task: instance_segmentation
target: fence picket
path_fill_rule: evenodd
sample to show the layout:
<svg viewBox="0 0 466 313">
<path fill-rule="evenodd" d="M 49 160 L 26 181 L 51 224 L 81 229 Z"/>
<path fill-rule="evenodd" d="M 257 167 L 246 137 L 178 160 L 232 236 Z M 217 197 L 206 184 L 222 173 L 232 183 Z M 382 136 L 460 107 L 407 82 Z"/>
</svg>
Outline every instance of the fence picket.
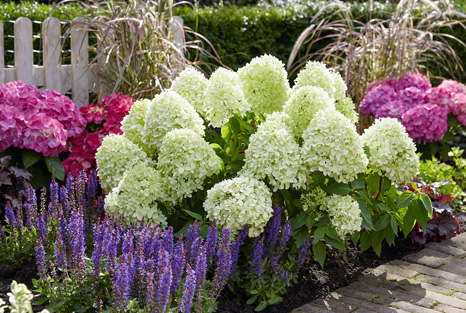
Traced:
<svg viewBox="0 0 466 313">
<path fill-rule="evenodd" d="M 30 19 L 22 17 L 15 21 L 14 29 L 14 33 L 15 67 L 15 79 L 23 81 L 29 84 L 34 84 L 33 71 L 33 44 L 32 23 Z"/>
<path fill-rule="evenodd" d="M 79 107 L 87 105 L 89 100 L 89 94 L 88 59 L 88 33 L 83 18 L 74 18 L 71 24 L 71 55 L 72 77 L 72 94 L 73 102 Z"/>
<path fill-rule="evenodd" d="M 59 19 L 52 17 L 47 19 L 42 23 L 43 43 L 44 76 L 44 87 L 48 89 L 52 89 L 62 93 L 61 63 L 60 65 L 61 44 L 60 40 L 61 32 L 61 27 Z"/>
<path fill-rule="evenodd" d="M 4 62 L 4 40 L 3 23 L 4 22 L 0 21 L 0 84 L 4 84 L 5 82 L 5 72 L 4 67 L 5 69 Z"/>
</svg>

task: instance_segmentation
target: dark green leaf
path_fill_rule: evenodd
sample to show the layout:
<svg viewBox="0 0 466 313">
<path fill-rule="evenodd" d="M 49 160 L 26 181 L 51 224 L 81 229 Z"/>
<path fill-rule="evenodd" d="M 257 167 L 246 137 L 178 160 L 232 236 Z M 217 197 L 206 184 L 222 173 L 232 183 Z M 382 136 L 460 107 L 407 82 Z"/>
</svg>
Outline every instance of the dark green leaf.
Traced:
<svg viewBox="0 0 466 313">
<path fill-rule="evenodd" d="M 41 305 L 48 301 L 48 298 L 46 297 L 42 297 L 44 298 L 39 299 L 36 301 L 31 304 L 33 305 Z"/>
<path fill-rule="evenodd" d="M 378 207 L 382 210 L 386 212 L 389 212 L 390 210 L 388 206 L 384 203 L 378 203 L 377 206 Z"/>
<path fill-rule="evenodd" d="M 182 210 L 185 211 L 187 214 L 196 219 L 199 221 L 203 221 L 204 220 L 202 216 L 200 214 L 190 211 L 186 209 Z"/>
<path fill-rule="evenodd" d="M 290 224 L 292 228 L 292 230 L 295 230 L 301 227 L 306 224 L 307 216 L 307 214 L 301 213 L 290 219 Z"/>
<path fill-rule="evenodd" d="M 344 249 L 344 246 L 342 242 L 338 237 L 338 239 L 332 238 L 326 235 L 325 237 L 325 241 L 333 247 L 337 249 L 342 250 Z"/>
<path fill-rule="evenodd" d="M 398 232 L 397 222 L 395 217 L 393 215 L 390 220 L 390 224 L 394 234 L 397 234 Z"/>
<path fill-rule="evenodd" d="M 325 262 L 326 256 L 326 248 L 324 243 L 320 241 L 316 242 L 315 241 L 312 247 L 312 248 L 314 256 L 321 266 L 323 268 Z"/>
<path fill-rule="evenodd" d="M 413 216 L 418 222 L 420 226 L 424 229 L 426 229 L 427 220 L 428 216 L 428 213 L 424 208 L 422 200 L 418 199 L 414 199 L 410 206 Z"/>
<path fill-rule="evenodd" d="M 237 118 L 235 117 L 231 117 L 229 121 L 231 129 L 233 133 L 233 136 L 236 137 L 238 136 L 240 129 L 240 124 Z"/>
<path fill-rule="evenodd" d="M 294 199 L 292 202 L 293 206 L 300 208 L 304 207 L 303 206 L 302 201 L 299 199 Z"/>
<path fill-rule="evenodd" d="M 255 309 L 256 313 L 257 312 L 264 310 L 267 306 L 267 302 L 261 302 Z"/>
<path fill-rule="evenodd" d="M 275 297 L 268 301 L 268 304 L 271 305 L 277 304 L 282 302 L 283 301 L 283 297 L 278 296 L 276 297 Z"/>
<path fill-rule="evenodd" d="M 356 197 L 356 201 L 358 202 L 361 213 L 365 221 L 369 227 L 369 230 L 373 229 L 373 224 L 371 214 L 368 208 L 366 203 L 362 198 L 358 197 Z"/>
<path fill-rule="evenodd" d="M 248 299 L 246 303 L 249 305 L 253 304 L 256 300 L 257 300 L 258 296 L 257 294 L 253 296 Z"/>
<path fill-rule="evenodd" d="M 368 231 L 364 231 L 361 236 L 360 239 L 360 243 L 361 251 L 363 252 L 370 248 L 370 247 L 372 244 L 371 232 L 370 234 Z"/>
<path fill-rule="evenodd" d="M 64 168 L 59 158 L 57 156 L 55 157 L 46 157 L 44 158 L 49 172 L 59 180 L 63 181 L 65 178 L 65 173 Z"/>
<path fill-rule="evenodd" d="M 24 168 L 28 168 L 33 165 L 37 163 L 42 157 L 42 154 L 40 154 L 33 150 L 27 149 L 23 149 L 21 155 Z"/>
<path fill-rule="evenodd" d="M 390 247 L 393 243 L 397 232 L 393 232 L 393 229 L 389 228 L 386 228 L 384 232 L 385 238 L 387 242 L 389 245 Z"/>
<path fill-rule="evenodd" d="M 309 230 L 305 227 L 303 227 L 292 237 L 295 238 L 297 242 L 296 243 L 297 247 L 300 248 L 309 237 Z"/>
<path fill-rule="evenodd" d="M 415 222 L 415 218 L 413 214 L 411 205 L 410 205 L 403 219 L 403 223 L 402 230 L 405 237 L 407 237 L 410 232 L 414 226 Z"/>
<path fill-rule="evenodd" d="M 324 227 L 323 227 L 325 231 L 325 234 L 329 237 L 334 239 L 339 240 L 340 238 L 338 234 L 335 229 L 331 226 L 326 226 Z"/>
<path fill-rule="evenodd" d="M 359 174 L 357 178 L 353 181 L 352 180 L 351 185 L 352 189 L 364 189 L 365 185 L 365 180 L 364 182 L 365 174 L 361 173 L 363 174 Z"/>
<path fill-rule="evenodd" d="M 370 148 L 367 146 L 363 146 L 363 149 L 368 159 L 371 155 L 370 152 Z"/>
<path fill-rule="evenodd" d="M 429 217 L 432 217 L 433 211 L 432 203 L 430 198 L 428 195 L 424 194 L 420 194 L 421 200 L 425 209 L 427 212 Z"/>
<path fill-rule="evenodd" d="M 375 226 L 375 230 L 378 231 L 385 229 L 388 225 L 390 221 L 390 219 L 388 215 L 382 215 L 377 221 Z"/>
<path fill-rule="evenodd" d="M 415 196 L 415 195 L 413 192 L 409 191 L 404 191 L 396 200 L 398 209 L 399 208 L 403 208 L 408 206 L 412 201 Z"/>
<path fill-rule="evenodd" d="M 352 190 L 348 185 L 343 183 L 338 183 L 336 182 L 331 184 L 325 188 L 324 189 L 326 192 L 339 195 L 345 195 L 349 194 Z"/>
<path fill-rule="evenodd" d="M 310 229 L 314 226 L 314 225 L 316 222 L 315 216 L 314 214 L 310 214 L 307 218 L 306 224 L 309 230 Z"/>
</svg>

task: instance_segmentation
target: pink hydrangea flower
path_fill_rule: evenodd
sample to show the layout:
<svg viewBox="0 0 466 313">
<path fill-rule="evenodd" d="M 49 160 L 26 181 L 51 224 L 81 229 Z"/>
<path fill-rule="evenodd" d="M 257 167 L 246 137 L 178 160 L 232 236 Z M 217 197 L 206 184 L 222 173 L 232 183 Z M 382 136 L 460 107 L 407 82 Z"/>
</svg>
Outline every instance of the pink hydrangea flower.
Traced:
<svg viewBox="0 0 466 313">
<path fill-rule="evenodd" d="M 399 91 L 407 89 L 411 87 L 413 87 L 423 92 L 427 91 L 428 89 L 432 88 L 432 86 L 429 80 L 421 74 L 419 73 L 407 73 L 398 80 L 395 83 L 395 87 L 397 91 Z"/>
<path fill-rule="evenodd" d="M 4 105 L 0 105 L 0 152 L 5 151 L 8 147 L 12 146 L 19 147 L 21 144 L 21 137 L 25 124 L 24 116 L 20 110 L 12 106 Z"/>
<path fill-rule="evenodd" d="M 447 110 L 449 114 L 454 108 L 455 104 L 454 98 L 454 94 L 448 89 L 438 86 L 439 87 L 432 88 L 426 92 L 425 98 L 427 103 L 428 102 L 440 106 Z"/>
<path fill-rule="evenodd" d="M 44 113 L 30 114 L 26 119 L 26 127 L 24 130 L 22 138 L 22 144 L 19 148 L 24 148 L 31 149 L 46 156 L 55 156 L 62 152 L 66 151 L 67 132 L 59 121 L 50 117 Z"/>
<path fill-rule="evenodd" d="M 401 119 L 402 114 L 407 110 L 406 107 L 404 107 L 402 102 L 398 100 L 393 100 L 395 101 L 390 101 L 380 106 L 377 111 L 375 115 L 376 118 L 390 117 L 393 118 Z"/>
<path fill-rule="evenodd" d="M 400 90 L 398 94 L 398 98 L 402 105 L 406 107 L 406 109 L 425 103 L 425 94 L 426 90 L 421 89 L 412 86 L 407 88 Z"/>
<path fill-rule="evenodd" d="M 410 137 L 414 139 L 418 143 L 424 143 L 441 140 L 447 131 L 448 129 L 447 118 L 448 112 L 443 107 L 430 103 L 416 106 L 406 111 L 402 116 L 401 122 L 405 127 Z"/>
<path fill-rule="evenodd" d="M 397 96 L 394 88 L 385 83 L 381 83 L 376 87 L 373 88 L 363 99 L 360 104 L 360 110 L 362 114 L 369 115 L 374 115 L 375 117 L 377 110 L 378 112 L 379 107 L 388 102 L 395 100 Z"/>
</svg>

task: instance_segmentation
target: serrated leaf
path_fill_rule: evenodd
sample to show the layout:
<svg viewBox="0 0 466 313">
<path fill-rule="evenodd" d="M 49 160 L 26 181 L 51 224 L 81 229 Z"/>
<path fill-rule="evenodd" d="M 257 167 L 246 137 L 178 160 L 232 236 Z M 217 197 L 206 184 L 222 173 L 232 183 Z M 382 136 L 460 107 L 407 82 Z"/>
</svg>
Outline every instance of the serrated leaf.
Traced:
<svg viewBox="0 0 466 313">
<path fill-rule="evenodd" d="M 59 158 L 57 156 L 55 157 L 46 157 L 44 158 L 47 166 L 48 171 L 55 177 L 59 180 L 63 181 L 65 178 L 65 173 L 64 168 Z"/>
<path fill-rule="evenodd" d="M 423 204 L 424 209 L 427 211 L 429 217 L 432 217 L 433 211 L 432 203 L 430 198 L 429 196 L 425 194 L 421 194 L 420 196 Z"/>
<path fill-rule="evenodd" d="M 33 150 L 27 149 L 23 149 L 21 155 L 22 161 L 24 168 L 28 168 L 35 164 L 40 160 L 41 160 L 43 156 L 35 151 Z"/>
<path fill-rule="evenodd" d="M 325 191 L 329 193 L 340 195 L 345 195 L 349 194 L 352 190 L 349 186 L 348 184 L 340 183 L 335 182 L 324 188 Z"/>
<path fill-rule="evenodd" d="M 396 200 L 398 209 L 399 208 L 403 208 L 408 206 L 412 201 L 414 199 L 415 195 L 413 192 L 409 191 L 404 191 Z"/>
<path fill-rule="evenodd" d="M 326 250 L 325 245 L 323 242 L 319 241 L 314 243 L 312 247 L 313 253 L 314 256 L 321 266 L 323 268 L 325 262 L 326 256 Z"/>
</svg>

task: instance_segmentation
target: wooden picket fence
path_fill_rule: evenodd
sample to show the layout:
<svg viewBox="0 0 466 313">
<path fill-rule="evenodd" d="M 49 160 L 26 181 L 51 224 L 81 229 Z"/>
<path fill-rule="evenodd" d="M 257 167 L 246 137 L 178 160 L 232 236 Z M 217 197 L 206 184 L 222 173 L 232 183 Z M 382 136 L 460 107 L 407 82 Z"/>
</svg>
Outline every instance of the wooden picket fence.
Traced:
<svg viewBox="0 0 466 313">
<path fill-rule="evenodd" d="M 22 17 L 15 21 L 14 28 L 14 68 L 5 68 L 4 61 L 4 39 L 3 24 L 0 20 L 0 84 L 18 80 L 43 88 L 52 89 L 63 94 L 71 90 L 73 102 L 79 107 L 89 104 L 89 91 L 94 92 L 101 98 L 108 93 L 97 74 L 97 64 L 89 65 L 88 32 L 82 18 L 76 18 L 71 21 L 70 31 L 71 49 L 71 64 L 61 64 L 61 52 L 62 48 L 60 19 L 52 17 L 47 19 L 42 24 L 43 65 L 33 65 L 33 43 L 32 20 Z M 174 17 L 171 23 L 174 28 L 174 41 L 178 46 L 184 42 L 184 36 L 182 28 L 183 20 L 179 17 Z"/>
</svg>

